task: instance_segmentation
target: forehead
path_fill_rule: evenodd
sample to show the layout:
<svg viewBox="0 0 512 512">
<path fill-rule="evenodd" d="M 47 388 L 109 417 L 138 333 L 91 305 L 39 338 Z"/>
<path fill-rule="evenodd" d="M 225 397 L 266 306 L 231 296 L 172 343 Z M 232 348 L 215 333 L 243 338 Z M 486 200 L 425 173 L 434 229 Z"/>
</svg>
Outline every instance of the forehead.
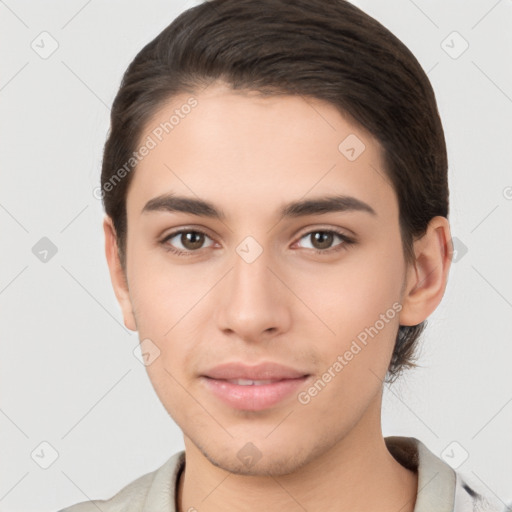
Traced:
<svg viewBox="0 0 512 512">
<path fill-rule="evenodd" d="M 396 207 L 396 197 L 382 166 L 382 148 L 374 137 L 344 116 L 332 105 L 319 99 L 295 95 L 264 96 L 254 91 L 237 91 L 217 83 L 198 93 L 177 95 L 161 106 L 144 128 L 139 147 L 144 144 L 152 147 L 138 163 L 128 192 L 127 203 L 141 211 L 146 201 L 164 193 L 175 193 L 245 208 L 260 208 L 272 202 L 328 193 L 351 195 L 382 208 L 387 202 L 390 208 Z"/>
</svg>

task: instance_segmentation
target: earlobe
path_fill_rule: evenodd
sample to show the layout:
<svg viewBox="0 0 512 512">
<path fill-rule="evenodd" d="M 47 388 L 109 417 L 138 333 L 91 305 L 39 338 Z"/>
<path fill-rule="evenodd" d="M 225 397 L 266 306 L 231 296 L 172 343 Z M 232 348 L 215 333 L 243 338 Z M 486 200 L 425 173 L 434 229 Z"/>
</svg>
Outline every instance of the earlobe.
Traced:
<svg viewBox="0 0 512 512">
<path fill-rule="evenodd" d="M 402 310 L 400 316 L 400 324 L 408 326 L 418 325 L 430 316 L 440 303 L 445 291 L 453 253 L 453 248 L 448 220 L 444 217 L 436 216 L 430 222 L 424 236 L 414 242 L 415 260 L 408 269 L 406 286 L 402 299 Z"/>
<path fill-rule="evenodd" d="M 110 274 L 112 285 L 117 299 L 122 311 L 125 326 L 132 331 L 137 331 L 136 327 L 126 276 L 121 264 L 119 256 L 116 234 L 112 220 L 109 216 L 105 216 L 103 224 L 105 239 L 105 252 Z"/>
</svg>

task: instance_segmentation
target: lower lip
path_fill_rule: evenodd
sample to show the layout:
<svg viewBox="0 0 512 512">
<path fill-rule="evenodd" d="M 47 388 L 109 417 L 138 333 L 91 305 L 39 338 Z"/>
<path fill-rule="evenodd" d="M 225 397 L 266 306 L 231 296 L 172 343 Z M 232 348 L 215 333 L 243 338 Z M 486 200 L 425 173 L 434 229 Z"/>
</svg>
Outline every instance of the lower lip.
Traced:
<svg viewBox="0 0 512 512">
<path fill-rule="evenodd" d="M 201 377 L 208 389 L 224 402 L 236 409 L 256 411 L 267 409 L 277 404 L 290 395 L 303 385 L 309 376 L 293 379 L 287 379 L 264 385 L 239 385 L 224 380 L 220 380 L 206 377 Z"/>
</svg>

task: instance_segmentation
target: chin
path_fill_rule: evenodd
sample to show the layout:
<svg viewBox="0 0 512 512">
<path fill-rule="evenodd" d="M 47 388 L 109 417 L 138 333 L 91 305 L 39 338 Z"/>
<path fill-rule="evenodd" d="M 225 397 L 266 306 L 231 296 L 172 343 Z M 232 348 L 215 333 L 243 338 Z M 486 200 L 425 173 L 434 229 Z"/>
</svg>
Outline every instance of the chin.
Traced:
<svg viewBox="0 0 512 512">
<path fill-rule="evenodd" d="M 191 440 L 207 460 L 216 467 L 237 475 L 250 476 L 269 476 L 278 477 L 287 475 L 295 472 L 310 462 L 316 457 L 330 448 L 318 445 L 309 449 L 301 441 L 293 442 L 287 446 L 281 441 L 273 443 L 263 440 L 254 442 L 246 441 L 240 448 L 240 442 L 233 439 L 228 444 L 213 446 L 207 443 L 197 443 Z"/>
</svg>

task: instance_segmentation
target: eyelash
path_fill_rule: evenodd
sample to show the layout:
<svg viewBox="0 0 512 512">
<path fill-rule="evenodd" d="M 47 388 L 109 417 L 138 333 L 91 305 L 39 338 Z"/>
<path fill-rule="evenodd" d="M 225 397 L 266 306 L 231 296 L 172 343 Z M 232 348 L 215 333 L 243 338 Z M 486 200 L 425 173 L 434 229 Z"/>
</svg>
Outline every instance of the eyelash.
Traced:
<svg viewBox="0 0 512 512">
<path fill-rule="evenodd" d="M 343 241 L 335 247 L 323 250 L 317 249 L 310 249 L 316 254 L 322 255 L 334 253 L 356 243 L 356 241 L 339 231 L 331 229 L 315 229 L 304 234 L 298 239 L 300 240 L 305 237 L 317 233 L 325 233 L 338 235 L 337 236 Z M 210 239 L 209 235 L 200 229 L 182 229 L 173 232 L 166 236 L 160 243 L 166 251 L 171 252 L 179 256 L 193 256 L 201 249 L 194 251 L 182 251 L 184 250 L 174 248 L 166 242 L 176 236 L 185 233 L 196 233 L 204 235 Z"/>
</svg>

